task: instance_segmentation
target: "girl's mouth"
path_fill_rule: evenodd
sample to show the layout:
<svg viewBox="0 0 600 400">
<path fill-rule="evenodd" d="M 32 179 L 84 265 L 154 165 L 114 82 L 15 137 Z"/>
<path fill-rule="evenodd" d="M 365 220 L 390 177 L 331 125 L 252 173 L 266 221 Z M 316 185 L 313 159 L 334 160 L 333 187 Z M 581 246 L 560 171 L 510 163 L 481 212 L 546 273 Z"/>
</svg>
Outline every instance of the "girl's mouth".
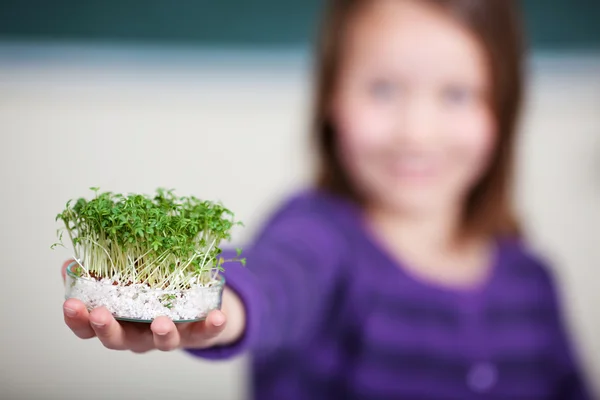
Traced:
<svg viewBox="0 0 600 400">
<path fill-rule="evenodd" d="M 400 156 L 385 162 L 385 168 L 389 175 L 395 179 L 404 180 L 419 180 L 419 181 L 432 179 L 438 172 L 440 168 L 440 160 L 431 156 Z"/>
</svg>

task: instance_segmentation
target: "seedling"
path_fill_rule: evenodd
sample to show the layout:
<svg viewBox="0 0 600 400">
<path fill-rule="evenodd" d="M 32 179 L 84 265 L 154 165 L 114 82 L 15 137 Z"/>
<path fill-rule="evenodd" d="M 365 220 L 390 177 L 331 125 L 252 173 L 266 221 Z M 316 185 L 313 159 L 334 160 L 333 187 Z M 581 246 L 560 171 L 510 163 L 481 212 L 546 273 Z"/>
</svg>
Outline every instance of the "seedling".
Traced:
<svg viewBox="0 0 600 400">
<path fill-rule="evenodd" d="M 64 246 L 62 239 L 65 231 L 73 248 L 75 262 L 69 266 L 67 273 L 67 297 L 78 297 L 90 308 L 105 305 L 117 318 L 148 321 L 159 315 L 167 315 L 176 320 L 195 320 L 203 318 L 211 308 L 219 308 L 224 279 L 220 274 L 226 261 L 238 261 L 245 265 L 239 248 L 235 258 L 228 260 L 221 257 L 221 243 L 231 239 L 231 231 L 234 226 L 243 224 L 234 220 L 234 214 L 221 204 L 192 197 L 176 197 L 172 190 L 157 189 L 156 195 L 100 193 L 99 188 L 90 188 L 96 195 L 90 200 L 81 198 L 67 202 L 65 209 L 55 217 L 65 225 L 57 232 L 60 241 L 51 247 Z"/>
</svg>

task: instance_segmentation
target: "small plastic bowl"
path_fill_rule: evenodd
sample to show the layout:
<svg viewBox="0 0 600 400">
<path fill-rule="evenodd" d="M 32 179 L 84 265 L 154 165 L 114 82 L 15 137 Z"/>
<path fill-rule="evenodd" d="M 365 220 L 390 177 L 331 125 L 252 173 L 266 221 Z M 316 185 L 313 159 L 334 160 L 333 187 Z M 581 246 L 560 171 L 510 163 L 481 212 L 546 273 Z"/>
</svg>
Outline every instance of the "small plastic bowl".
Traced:
<svg viewBox="0 0 600 400">
<path fill-rule="evenodd" d="M 205 319 L 210 311 L 221 308 L 222 295 L 225 284 L 225 278 L 220 274 L 218 280 L 206 286 L 200 285 L 195 285 L 191 288 L 183 291 L 169 291 L 151 288 L 146 285 L 139 284 L 126 286 L 115 284 L 109 280 L 101 281 L 83 276 L 79 276 L 71 269 L 77 267 L 77 262 L 71 262 L 66 270 L 65 299 L 76 298 L 83 302 L 90 311 L 95 308 L 103 306 L 107 308 L 117 320 L 144 323 L 151 323 L 157 316 L 167 316 L 177 323 L 196 322 Z"/>
</svg>

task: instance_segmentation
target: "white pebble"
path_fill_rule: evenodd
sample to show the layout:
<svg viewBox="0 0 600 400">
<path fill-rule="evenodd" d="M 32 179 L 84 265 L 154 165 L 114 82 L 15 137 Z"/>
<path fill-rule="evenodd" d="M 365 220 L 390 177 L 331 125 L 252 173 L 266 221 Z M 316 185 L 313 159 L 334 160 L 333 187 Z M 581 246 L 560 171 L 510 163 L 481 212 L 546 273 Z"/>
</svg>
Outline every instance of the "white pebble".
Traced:
<svg viewBox="0 0 600 400">
<path fill-rule="evenodd" d="M 158 316 L 166 316 L 175 321 L 180 320 L 186 320 L 203 319 L 212 310 L 220 308 L 222 285 L 205 286 L 197 284 L 182 292 L 151 288 L 145 284 L 135 284 L 128 286 L 113 285 L 111 280 L 105 279 L 98 281 L 92 279 L 81 278 L 77 279 L 68 279 L 67 288 L 66 298 L 78 298 L 90 309 L 105 306 L 115 317 L 132 319 L 151 320 Z M 176 295 L 175 299 L 168 299 L 164 296 L 169 294 Z"/>
</svg>

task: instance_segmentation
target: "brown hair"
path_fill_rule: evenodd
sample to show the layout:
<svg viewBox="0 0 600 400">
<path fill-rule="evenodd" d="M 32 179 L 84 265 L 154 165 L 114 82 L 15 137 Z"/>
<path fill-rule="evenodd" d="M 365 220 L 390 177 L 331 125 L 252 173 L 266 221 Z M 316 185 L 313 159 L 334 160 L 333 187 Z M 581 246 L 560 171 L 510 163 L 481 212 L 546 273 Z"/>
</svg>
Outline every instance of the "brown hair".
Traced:
<svg viewBox="0 0 600 400">
<path fill-rule="evenodd" d="M 492 80 L 491 106 L 498 130 L 498 138 L 494 155 L 487 171 L 470 193 L 465 206 L 463 226 L 465 234 L 519 236 L 519 227 L 513 212 L 511 197 L 513 165 L 513 150 L 523 88 L 522 64 L 523 54 L 523 34 L 517 6 L 515 0 L 425 0 L 438 6 L 462 24 L 479 40 L 486 52 Z M 316 107 L 314 111 L 314 123 L 319 164 L 317 178 L 318 188 L 362 202 L 336 156 L 336 134 L 328 115 L 339 64 L 343 32 L 346 25 L 358 6 L 365 4 L 367 0 L 331 0 L 323 24 L 317 54 Z"/>
</svg>

